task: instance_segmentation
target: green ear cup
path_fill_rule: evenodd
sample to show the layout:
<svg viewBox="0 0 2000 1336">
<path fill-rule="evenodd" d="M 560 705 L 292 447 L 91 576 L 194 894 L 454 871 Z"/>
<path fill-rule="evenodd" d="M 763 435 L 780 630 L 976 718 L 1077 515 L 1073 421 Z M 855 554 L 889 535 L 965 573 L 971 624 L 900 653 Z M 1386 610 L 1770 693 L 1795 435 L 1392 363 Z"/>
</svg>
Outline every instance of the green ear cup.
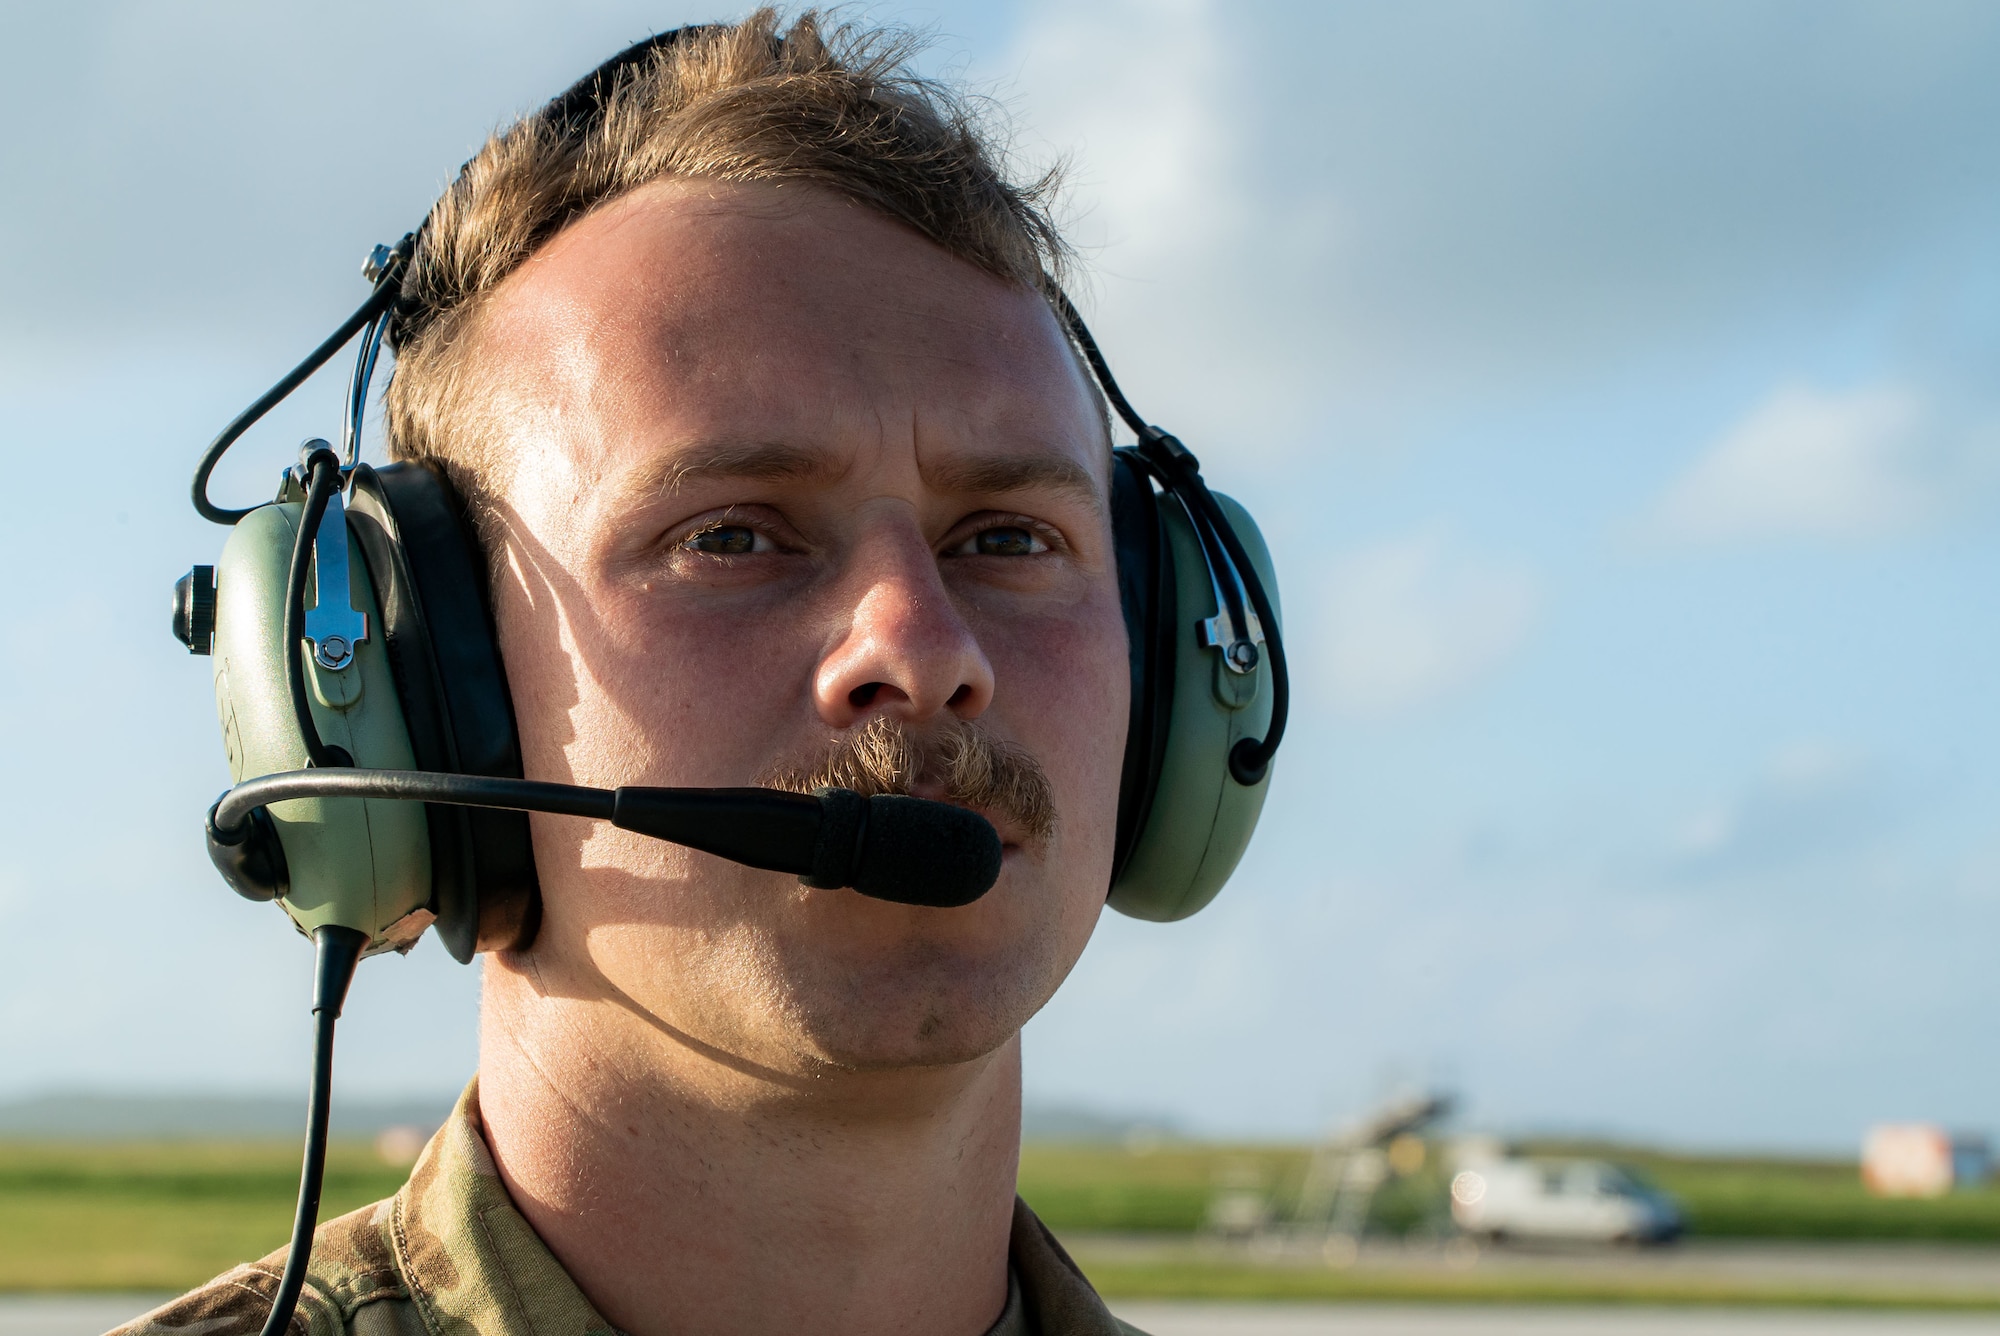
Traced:
<svg viewBox="0 0 2000 1336">
<path fill-rule="evenodd" d="M 267 809 L 285 848 L 291 883 L 281 905 L 303 934 L 328 924 L 357 929 L 370 937 L 369 952 L 410 948 L 431 920 L 431 869 L 424 807 L 408 802 L 334 798 L 284 801 Z M 284 661 L 282 628 L 288 566 L 302 507 L 288 502 L 258 507 L 236 524 L 216 568 L 214 685 L 230 772 L 234 781 L 307 766 L 308 756 L 293 713 Z M 370 634 L 356 645 L 353 661 L 339 672 L 325 671 L 306 655 L 310 707 L 323 740 L 346 749 L 358 766 L 409 769 L 416 766 L 382 638 L 379 607 L 358 545 L 350 545 L 351 606 L 367 615 Z"/>
<path fill-rule="evenodd" d="M 1239 739 L 1263 736 L 1273 712 L 1268 665 L 1260 663 L 1251 673 L 1231 673 L 1218 649 L 1202 643 L 1201 623 L 1219 613 L 1214 586 L 1192 525 L 1181 505 L 1163 497 L 1158 512 L 1175 572 L 1173 697 L 1164 760 L 1147 821 L 1107 903 L 1133 918 L 1169 922 L 1194 914 L 1214 898 L 1235 868 L 1254 830 L 1270 781 L 1269 771 L 1255 786 L 1243 786 L 1230 776 L 1227 755 Z M 1216 499 L 1253 562 L 1277 613 L 1278 590 L 1268 550 L 1249 512 L 1219 492 Z"/>
</svg>

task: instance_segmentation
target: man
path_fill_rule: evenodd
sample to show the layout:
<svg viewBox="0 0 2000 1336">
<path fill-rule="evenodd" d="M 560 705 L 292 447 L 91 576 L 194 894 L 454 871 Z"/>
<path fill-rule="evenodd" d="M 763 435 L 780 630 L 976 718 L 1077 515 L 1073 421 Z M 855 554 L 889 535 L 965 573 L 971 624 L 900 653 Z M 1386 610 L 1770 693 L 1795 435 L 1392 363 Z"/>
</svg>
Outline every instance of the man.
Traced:
<svg viewBox="0 0 2000 1336">
<path fill-rule="evenodd" d="M 396 1197 L 322 1226 L 294 1329 L 312 1336 L 631 1333 L 1112 1333 L 1124 1330 L 1014 1193 L 1019 1140 L 1020 1030 L 1075 964 L 1101 912 L 1111 867 L 1129 682 L 1109 517 L 1109 444 L 1103 408 L 1049 304 L 1063 249 L 1034 189 L 1010 185 L 949 95 L 906 76 L 894 46 L 864 35 L 827 42 L 810 16 L 785 31 L 763 10 L 741 24 L 687 34 L 621 78 L 600 115 L 579 123 L 537 112 L 488 143 L 433 211 L 416 255 L 387 410 L 392 455 L 440 462 L 478 516 L 528 776 L 574 783 L 899 788 L 976 807 L 1000 831 L 1006 854 L 997 888 L 968 909 L 936 912 L 827 891 L 578 819 L 536 815 L 532 826 L 545 915 L 532 948 L 494 955 L 484 967 L 479 1077 Z M 284 1258 L 281 1253 L 223 1276 L 125 1330 L 236 1336 L 262 1327 Z"/>
</svg>

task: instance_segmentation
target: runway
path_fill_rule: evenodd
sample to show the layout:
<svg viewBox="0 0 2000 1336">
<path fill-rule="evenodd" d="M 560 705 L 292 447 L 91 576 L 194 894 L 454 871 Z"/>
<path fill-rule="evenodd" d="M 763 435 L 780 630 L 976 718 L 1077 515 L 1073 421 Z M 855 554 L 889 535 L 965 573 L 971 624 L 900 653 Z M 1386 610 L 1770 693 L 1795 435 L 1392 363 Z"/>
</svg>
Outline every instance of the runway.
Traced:
<svg viewBox="0 0 2000 1336">
<path fill-rule="evenodd" d="M 96 1294 L 92 1295 L 0 1295 L 0 1336 L 97 1336 L 164 1301 L 169 1296 L 157 1294 Z"/>
<path fill-rule="evenodd" d="M 1118 1315 L 1154 1336 L 1890 1336 L 2000 1336 L 2000 1316 L 1839 1310 L 1498 1306 L 1259 1304 L 1131 1302 L 1113 1305 Z M 161 1295 L 92 1295 L 88 1296 L 0 1296 L 0 1336 L 97 1336 L 156 1304 Z"/>
<path fill-rule="evenodd" d="M 1221 1304 L 1131 1302 L 1114 1305 L 1116 1314 L 1153 1336 L 1965 1336 L 2000 1333 L 2000 1316 L 1837 1310 L 1589 1307 Z"/>
</svg>

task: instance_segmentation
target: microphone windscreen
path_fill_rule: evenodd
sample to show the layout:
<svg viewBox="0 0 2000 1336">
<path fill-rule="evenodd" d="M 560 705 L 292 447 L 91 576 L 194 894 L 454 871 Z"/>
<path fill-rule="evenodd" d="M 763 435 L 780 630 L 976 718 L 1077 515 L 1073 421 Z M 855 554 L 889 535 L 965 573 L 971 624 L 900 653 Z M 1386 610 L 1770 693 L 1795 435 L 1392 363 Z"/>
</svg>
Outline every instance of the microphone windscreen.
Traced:
<svg viewBox="0 0 2000 1336">
<path fill-rule="evenodd" d="M 1001 869 L 1002 847 L 996 830 L 985 818 L 967 809 L 907 796 L 879 795 L 869 798 L 864 840 L 851 884 L 855 891 L 880 899 L 919 906 L 954 907 L 971 904 L 994 885 Z"/>
</svg>

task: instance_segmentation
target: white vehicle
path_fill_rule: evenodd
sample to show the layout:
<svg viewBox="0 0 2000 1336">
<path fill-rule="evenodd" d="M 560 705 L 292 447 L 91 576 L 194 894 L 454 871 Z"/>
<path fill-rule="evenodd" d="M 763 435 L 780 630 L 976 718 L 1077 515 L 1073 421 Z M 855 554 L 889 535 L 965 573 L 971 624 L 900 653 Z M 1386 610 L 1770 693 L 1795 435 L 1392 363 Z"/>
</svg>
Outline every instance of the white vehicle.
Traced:
<svg viewBox="0 0 2000 1336">
<path fill-rule="evenodd" d="M 1667 1242 L 1681 1234 L 1684 1216 L 1672 1198 L 1620 1167 L 1598 1160 L 1534 1160 L 1509 1158 L 1480 1163 L 1457 1174 L 1451 1185 L 1452 1214 L 1459 1227 L 1474 1237 L 1496 1242 L 1511 1240 L 1648 1243 Z"/>
</svg>

